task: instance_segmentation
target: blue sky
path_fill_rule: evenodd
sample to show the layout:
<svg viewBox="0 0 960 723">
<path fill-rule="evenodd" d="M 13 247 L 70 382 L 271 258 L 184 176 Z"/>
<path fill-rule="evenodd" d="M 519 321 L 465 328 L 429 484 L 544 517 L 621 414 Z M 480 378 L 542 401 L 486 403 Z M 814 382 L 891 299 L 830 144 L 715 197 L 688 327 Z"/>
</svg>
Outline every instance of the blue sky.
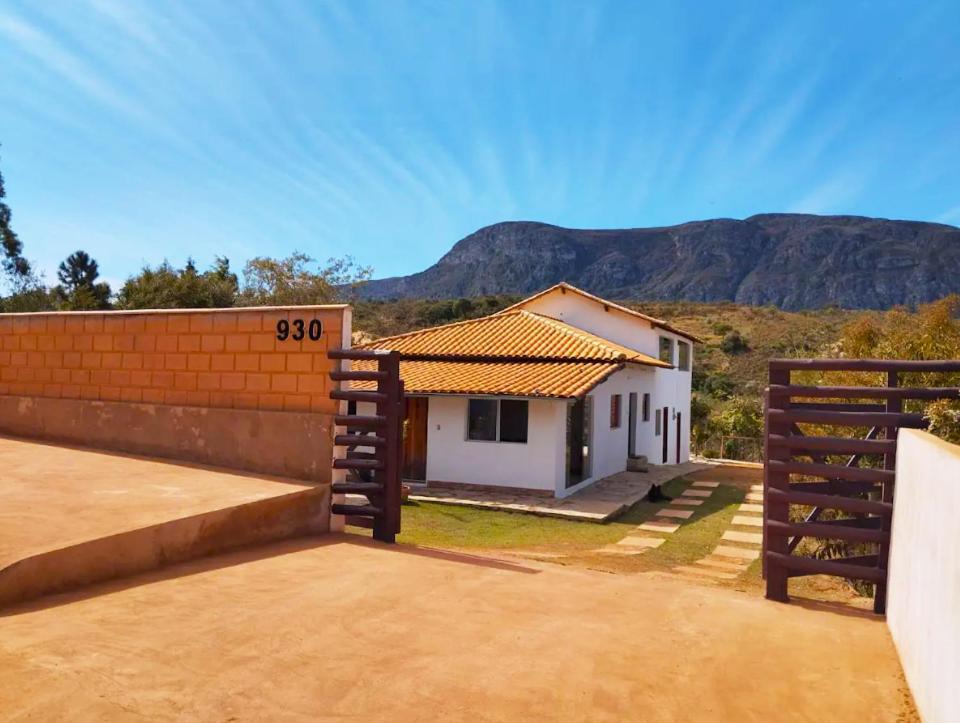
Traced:
<svg viewBox="0 0 960 723">
<path fill-rule="evenodd" d="M 649 226 L 775 211 L 846 213 L 960 223 L 960 3 L 954 2 L 491 2 L 357 2 L 173 2 L 126 0 L 0 1 L 0 161 L 17 230 L 32 258 L 53 282 L 57 262 L 79 247 L 98 258 L 103 276 L 115 283 L 147 262 L 196 260 L 204 265 L 221 253 L 239 267 L 247 258 L 301 250 L 321 259 L 350 254 L 382 276 L 417 272 L 437 260 L 455 241 L 482 226 L 504 220 L 535 220 L 582 228 Z"/>
</svg>

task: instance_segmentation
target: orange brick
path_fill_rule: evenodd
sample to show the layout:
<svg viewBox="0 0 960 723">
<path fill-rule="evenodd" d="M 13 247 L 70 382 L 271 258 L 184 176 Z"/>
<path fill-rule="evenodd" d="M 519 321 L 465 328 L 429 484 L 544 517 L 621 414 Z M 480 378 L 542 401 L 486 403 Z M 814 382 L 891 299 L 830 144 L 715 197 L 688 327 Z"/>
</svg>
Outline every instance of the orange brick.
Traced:
<svg viewBox="0 0 960 723">
<path fill-rule="evenodd" d="M 11 353 L 4 351 L 0 351 L 0 367 L 4 366 L 9 365 Z M 52 364 L 49 366 L 59 366 L 59 364 Z M 50 355 L 46 355 L 45 359 L 50 357 Z"/>
<path fill-rule="evenodd" d="M 260 370 L 266 372 L 282 372 L 286 370 L 286 355 L 278 354 L 262 354 L 260 357 Z"/>
<path fill-rule="evenodd" d="M 130 386 L 131 372 L 124 370 L 115 370 L 110 372 L 110 384 L 113 386 Z"/>
<path fill-rule="evenodd" d="M 193 372 L 177 372 L 175 375 L 175 389 L 182 391 L 193 391 L 197 389 L 197 373 Z"/>
<path fill-rule="evenodd" d="M 260 358 L 258 354 L 238 354 L 235 358 L 235 369 L 238 371 L 259 371 Z"/>
<path fill-rule="evenodd" d="M 205 352 L 223 352 L 225 345 L 225 338 L 223 335 L 215 334 L 204 334 L 201 339 L 201 349 Z"/>
<path fill-rule="evenodd" d="M 81 387 L 81 398 L 86 399 L 100 399 L 100 387 L 98 386 L 86 385 Z"/>
<path fill-rule="evenodd" d="M 124 353 L 122 359 L 122 367 L 125 369 L 143 369 L 143 353 L 131 352 L 129 353 Z"/>
<path fill-rule="evenodd" d="M 81 387 L 78 385 L 63 385 L 61 389 L 61 397 L 66 398 L 75 399 L 80 397 Z"/>
<path fill-rule="evenodd" d="M 77 316 L 71 316 L 67 317 L 64 317 L 64 324 L 62 332 L 68 334 L 80 334 L 85 333 L 85 321 L 83 317 Z M 53 330 L 51 326 L 51 331 Z"/>
<path fill-rule="evenodd" d="M 35 373 L 33 368 L 26 366 L 17 368 L 17 381 L 24 382 L 30 382 L 35 381 Z"/>
<path fill-rule="evenodd" d="M 44 365 L 44 361 L 45 353 L 35 351 L 31 351 L 27 353 L 28 362 L 27 360 L 28 365 L 34 368 L 39 368 Z"/>
<path fill-rule="evenodd" d="M 35 370 L 35 380 L 43 382 L 52 382 L 52 373 L 53 369 L 42 367 Z"/>
<path fill-rule="evenodd" d="M 3 349 L 6 351 L 14 351 L 19 350 L 19 337 L 15 336 L 11 334 L 3 337 Z"/>
<path fill-rule="evenodd" d="M 92 315 L 83 317 L 83 331 L 86 333 L 94 333 L 103 332 L 104 328 L 104 320 L 102 315 Z"/>
<path fill-rule="evenodd" d="M 100 388 L 100 398 L 104 400 L 113 401 L 119 401 L 121 392 L 120 387 L 110 386 L 105 386 Z"/>
<path fill-rule="evenodd" d="M 156 348 L 157 337 L 152 334 L 141 333 L 136 335 L 134 339 L 134 350 L 142 352 L 154 352 Z"/>
<path fill-rule="evenodd" d="M 102 369 L 93 369 L 90 373 L 90 380 L 92 384 L 101 385 L 108 385 L 110 382 L 110 371 Z"/>
<path fill-rule="evenodd" d="M 326 374 L 333 370 L 334 366 L 334 362 L 328 358 L 327 354 L 313 354 L 313 371 L 317 373 Z"/>
<path fill-rule="evenodd" d="M 63 356 L 63 366 L 66 368 L 76 368 L 81 366 L 82 358 L 82 354 L 79 352 L 65 352 Z"/>
<path fill-rule="evenodd" d="M 90 369 L 101 368 L 102 354 L 98 352 L 84 352 L 81 356 L 81 362 L 83 367 Z"/>
<path fill-rule="evenodd" d="M 33 351 L 37 349 L 38 343 L 38 337 L 34 335 L 25 335 L 21 337 L 20 347 L 24 350 Z"/>
<path fill-rule="evenodd" d="M 139 370 L 131 372 L 131 386 L 146 387 L 150 386 L 152 377 L 152 372 L 148 371 Z"/>
<path fill-rule="evenodd" d="M 80 369 L 71 371 L 70 379 L 72 384 L 79 384 L 81 385 L 90 383 L 90 371 L 85 369 Z"/>
<path fill-rule="evenodd" d="M 199 352 L 201 348 L 201 339 L 200 335 L 182 335 L 178 337 L 178 351 L 183 352 Z"/>
<path fill-rule="evenodd" d="M 197 375 L 197 388 L 201 390 L 216 390 L 220 389 L 221 380 L 221 376 L 219 373 L 209 372 L 204 372 Z"/>
<path fill-rule="evenodd" d="M 249 347 L 251 351 L 260 352 L 272 352 L 276 350 L 277 341 L 272 334 L 261 334 L 252 334 L 249 339 Z"/>
<path fill-rule="evenodd" d="M 187 395 L 186 391 L 164 390 L 164 403 L 171 405 L 183 405 L 187 403 Z"/>
<path fill-rule="evenodd" d="M 337 412 L 337 402 L 331 399 L 327 396 L 311 396 L 311 411 L 319 413 L 336 414 Z"/>
<path fill-rule="evenodd" d="M 237 330 L 241 332 L 259 332 L 262 328 L 262 313 L 256 312 L 241 312 L 237 314 Z"/>
<path fill-rule="evenodd" d="M 138 402 L 142 401 L 142 392 L 139 388 L 131 387 L 126 387 L 121 389 L 121 400 L 129 402 Z"/>
<path fill-rule="evenodd" d="M 138 333 L 146 331 L 146 317 L 141 314 L 124 316 L 123 321 L 123 331 L 127 333 Z"/>
<path fill-rule="evenodd" d="M 249 350 L 250 338 L 248 334 L 228 334 L 225 338 L 225 349 L 229 352 L 245 352 Z"/>
<path fill-rule="evenodd" d="M 188 355 L 187 362 L 187 368 L 192 371 L 207 371 L 210 369 L 211 359 L 209 354 L 192 353 Z"/>
<path fill-rule="evenodd" d="M 29 317 L 21 315 L 13 318 L 13 333 L 18 335 L 29 333 Z"/>
<path fill-rule="evenodd" d="M 70 374 L 69 370 L 63 369 L 54 369 L 52 379 L 54 382 L 63 383 L 68 383 L 70 378 Z"/>
<path fill-rule="evenodd" d="M 103 319 L 103 331 L 112 334 L 122 333 L 124 329 L 124 317 L 115 315 L 105 315 Z"/>
<path fill-rule="evenodd" d="M 54 337 L 54 348 L 59 351 L 69 351 L 73 349 L 73 337 L 68 335 L 58 335 Z"/>
<path fill-rule="evenodd" d="M 28 356 L 26 352 L 18 351 L 11 353 L 10 362 L 11 366 L 26 366 L 27 364 Z"/>
<path fill-rule="evenodd" d="M 187 358 L 186 354 L 165 354 L 165 368 L 169 370 L 185 370 L 187 367 Z"/>
<path fill-rule="evenodd" d="M 285 411 L 310 411 L 310 397 L 299 395 L 285 395 L 284 398 L 283 407 Z"/>
<path fill-rule="evenodd" d="M 151 386 L 167 389 L 173 389 L 175 385 L 175 379 L 174 372 L 166 371 L 154 371 L 151 375 Z"/>
<path fill-rule="evenodd" d="M 297 390 L 302 393 L 309 394 L 322 394 L 327 390 L 325 377 L 314 374 L 302 374 L 297 376 Z"/>
<path fill-rule="evenodd" d="M 238 322 L 236 312 L 220 312 L 212 314 L 213 326 L 213 330 L 219 332 L 235 332 L 238 328 Z"/>
<path fill-rule="evenodd" d="M 312 371 L 312 359 L 309 354 L 302 353 L 298 354 L 286 354 L 286 370 L 289 372 L 308 372 Z"/>
<path fill-rule="evenodd" d="M 270 374 L 246 374 L 246 390 L 250 392 L 267 392 L 270 388 Z"/>
<path fill-rule="evenodd" d="M 42 351 L 51 351 L 55 349 L 55 337 L 51 335 L 45 335 L 38 337 L 38 341 L 37 348 Z"/>
<path fill-rule="evenodd" d="M 210 394 L 210 405 L 215 407 L 226 408 L 232 408 L 234 405 L 234 394 L 229 392 L 213 391 Z"/>
<path fill-rule="evenodd" d="M 31 333 L 38 334 L 45 333 L 47 330 L 47 316 L 31 316 L 29 319 L 28 328 Z"/>
<path fill-rule="evenodd" d="M 161 335 L 156 338 L 156 351 L 161 352 L 174 352 L 178 351 L 179 340 L 179 336 L 171 334 L 166 335 Z"/>
<path fill-rule="evenodd" d="M 215 371 L 233 371 L 235 358 L 233 354 L 214 354 L 211 359 L 210 368 Z"/>
<path fill-rule="evenodd" d="M 168 314 L 158 313 L 160 314 L 150 314 L 144 315 L 145 321 L 145 331 L 152 334 L 162 334 L 167 332 L 167 324 Z"/>
<path fill-rule="evenodd" d="M 168 316 L 167 327 L 167 332 L 173 334 L 188 333 L 190 330 L 190 315 L 186 313 L 172 313 Z"/>
<path fill-rule="evenodd" d="M 282 410 L 283 404 L 283 394 L 260 394 L 258 397 L 258 408 L 266 410 Z"/>
<path fill-rule="evenodd" d="M 117 351 L 134 351 L 135 336 L 131 334 L 119 334 L 114 336 L 113 345 L 113 349 Z"/>
<path fill-rule="evenodd" d="M 122 365 L 122 354 L 119 352 L 110 352 L 108 353 L 103 353 L 101 360 L 101 367 L 105 369 L 119 369 Z"/>
<path fill-rule="evenodd" d="M 241 409 L 256 409 L 258 404 L 258 395 L 254 393 L 245 392 L 243 393 L 237 393 L 233 395 L 233 407 Z"/>
<path fill-rule="evenodd" d="M 187 404 L 194 406 L 203 406 L 205 407 L 210 405 L 210 393 L 206 391 L 191 391 L 187 393 Z"/>
<path fill-rule="evenodd" d="M 223 373 L 221 376 L 221 388 L 226 391 L 237 391 L 245 389 L 245 379 L 246 375 L 242 373 L 237 373 Z"/>
<path fill-rule="evenodd" d="M 113 351 L 113 336 L 109 334 L 98 334 L 93 337 L 93 349 L 97 351 Z"/>
<path fill-rule="evenodd" d="M 289 393 L 297 391 L 297 376 L 292 374 L 274 374 L 271 378 L 271 391 Z"/>
<path fill-rule="evenodd" d="M 213 331 L 213 321 L 210 313 L 205 313 L 201 314 L 189 314 L 189 329 L 191 333 L 208 333 Z"/>
<path fill-rule="evenodd" d="M 142 399 L 143 403 L 160 404 L 164 403 L 164 390 L 147 388 L 142 390 Z"/>
<path fill-rule="evenodd" d="M 160 353 L 145 353 L 144 356 L 143 363 L 144 369 L 156 370 L 164 368 L 164 354 Z"/>
<path fill-rule="evenodd" d="M 72 350 L 77 351 L 89 351 L 93 349 L 93 344 L 94 336 L 84 334 L 80 335 L 74 336 L 72 340 Z"/>
<path fill-rule="evenodd" d="M 59 398 L 61 395 L 61 390 L 62 388 L 60 384 L 45 384 L 43 387 L 43 396 L 51 398 Z"/>
</svg>

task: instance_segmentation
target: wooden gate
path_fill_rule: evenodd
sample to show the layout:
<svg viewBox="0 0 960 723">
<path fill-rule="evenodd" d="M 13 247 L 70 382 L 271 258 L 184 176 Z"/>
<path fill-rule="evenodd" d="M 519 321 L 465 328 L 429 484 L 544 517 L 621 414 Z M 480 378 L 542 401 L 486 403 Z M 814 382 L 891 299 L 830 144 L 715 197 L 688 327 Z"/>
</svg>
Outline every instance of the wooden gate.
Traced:
<svg viewBox="0 0 960 723">
<path fill-rule="evenodd" d="M 887 572 L 894 494 L 897 433 L 900 428 L 925 428 L 928 424 L 921 413 L 903 411 L 905 400 L 960 399 L 960 387 L 900 386 L 901 375 L 960 372 L 960 361 L 812 360 L 770 360 L 765 406 L 764 482 L 764 572 L 767 598 L 787 602 L 787 578 L 820 573 L 875 583 L 874 611 L 885 613 Z M 884 378 L 881 386 L 807 386 L 791 384 L 791 374 L 798 371 L 879 373 Z M 827 560 L 796 554 L 797 547 L 805 537 L 865 544 L 870 554 L 851 554 Z M 827 431 L 818 436 L 808 436 L 799 425 L 815 425 Z M 844 515 L 831 514 L 832 519 L 822 519 L 826 510 L 834 510 Z"/>
<path fill-rule="evenodd" d="M 347 524 L 372 528 L 374 539 L 393 543 L 401 528 L 401 480 L 402 458 L 401 429 L 403 418 L 403 387 L 399 371 L 399 353 L 394 351 L 366 350 L 332 350 L 328 352 L 329 359 L 358 361 L 370 368 L 330 371 L 330 378 L 336 383 L 349 382 L 376 383 L 376 390 L 337 388 L 329 394 L 335 400 L 375 405 L 375 414 L 348 413 L 335 416 L 334 424 L 345 429 L 345 434 L 336 434 L 334 445 L 346 448 L 345 456 L 333 459 L 333 469 L 347 471 L 347 480 L 332 484 L 333 493 L 364 495 L 368 504 L 334 503 L 331 512 L 347 516 Z"/>
</svg>

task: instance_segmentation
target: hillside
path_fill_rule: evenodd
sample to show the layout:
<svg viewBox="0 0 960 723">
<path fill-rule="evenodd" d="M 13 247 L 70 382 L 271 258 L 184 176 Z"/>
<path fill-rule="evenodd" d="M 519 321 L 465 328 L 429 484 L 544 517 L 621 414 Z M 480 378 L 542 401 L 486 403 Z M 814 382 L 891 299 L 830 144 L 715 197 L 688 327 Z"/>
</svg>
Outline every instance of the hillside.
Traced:
<svg viewBox="0 0 960 723">
<path fill-rule="evenodd" d="M 359 292 L 366 299 L 424 298 L 440 299 L 498 294 L 529 294 L 562 280 L 606 297 L 770 305 L 789 310 L 814 309 L 832 306 L 855 309 L 878 309 L 929 302 L 960 290 L 960 228 L 941 224 L 847 216 L 764 214 L 742 220 L 722 219 L 692 222 L 670 227 L 611 230 L 575 230 L 534 222 L 506 222 L 485 227 L 457 242 L 436 264 L 418 274 L 370 281 Z"/>
</svg>

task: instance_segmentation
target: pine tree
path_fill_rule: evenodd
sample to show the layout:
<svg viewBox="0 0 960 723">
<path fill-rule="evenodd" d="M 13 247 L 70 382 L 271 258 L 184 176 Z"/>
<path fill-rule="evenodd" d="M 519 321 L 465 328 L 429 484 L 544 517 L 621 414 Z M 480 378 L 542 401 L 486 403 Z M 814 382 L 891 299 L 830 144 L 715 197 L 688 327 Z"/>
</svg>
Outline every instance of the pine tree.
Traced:
<svg viewBox="0 0 960 723">
<path fill-rule="evenodd" d="M 3 252 L 2 268 L 5 274 L 10 277 L 15 286 L 20 285 L 16 282 L 29 278 L 31 270 L 29 262 L 22 255 L 22 243 L 11 227 L 11 211 L 8 205 L 3 200 L 6 195 L 3 176 L 0 171 L 0 246 Z"/>
</svg>

